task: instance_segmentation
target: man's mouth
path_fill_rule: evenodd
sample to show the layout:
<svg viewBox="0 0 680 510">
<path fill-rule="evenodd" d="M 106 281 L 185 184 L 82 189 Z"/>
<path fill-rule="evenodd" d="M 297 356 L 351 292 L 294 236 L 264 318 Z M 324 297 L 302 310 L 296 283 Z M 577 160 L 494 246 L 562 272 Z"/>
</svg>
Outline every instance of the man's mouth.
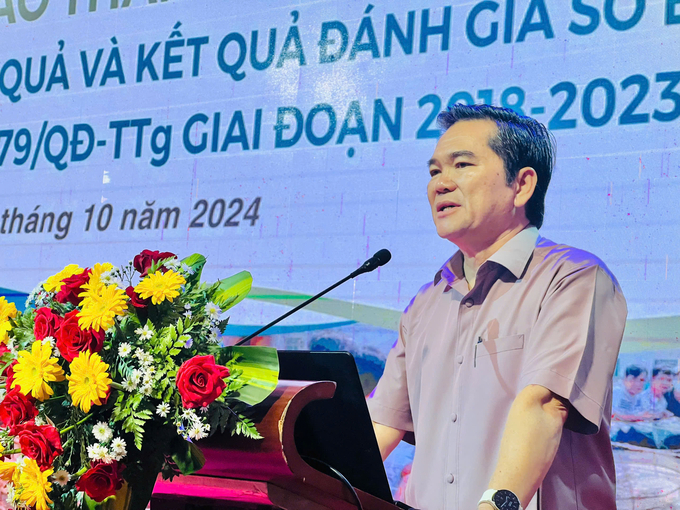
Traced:
<svg viewBox="0 0 680 510">
<path fill-rule="evenodd" d="M 437 205 L 437 212 L 442 212 L 452 210 L 457 207 L 459 207 L 459 205 L 451 202 L 443 202 Z"/>
</svg>

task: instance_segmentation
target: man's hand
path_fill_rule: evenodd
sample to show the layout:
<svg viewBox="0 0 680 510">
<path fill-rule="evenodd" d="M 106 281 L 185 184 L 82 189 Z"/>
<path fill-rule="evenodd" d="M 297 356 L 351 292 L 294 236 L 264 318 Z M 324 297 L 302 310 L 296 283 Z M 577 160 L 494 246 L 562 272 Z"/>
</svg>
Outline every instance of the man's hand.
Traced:
<svg viewBox="0 0 680 510">
<path fill-rule="evenodd" d="M 560 443 L 563 427 L 568 414 L 569 405 L 566 400 L 556 395 L 546 388 L 538 385 L 529 385 L 517 395 L 512 405 L 506 422 L 499 452 L 499 458 L 488 488 L 497 490 L 504 489 L 511 490 L 519 499 L 523 508 L 527 507 L 551 466 Z M 483 510 L 494 510 L 489 505 Z M 485 505 L 479 505 L 480 510 Z"/>
<path fill-rule="evenodd" d="M 383 462 L 385 460 L 403 438 L 405 431 L 400 430 L 377 423 L 373 421 L 373 426 Z"/>
</svg>

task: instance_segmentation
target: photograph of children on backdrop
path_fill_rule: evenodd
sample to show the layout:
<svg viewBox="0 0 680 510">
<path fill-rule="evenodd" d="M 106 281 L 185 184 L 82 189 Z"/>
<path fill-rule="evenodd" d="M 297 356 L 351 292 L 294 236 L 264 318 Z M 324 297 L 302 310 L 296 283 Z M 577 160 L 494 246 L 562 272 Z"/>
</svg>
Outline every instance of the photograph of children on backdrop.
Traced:
<svg viewBox="0 0 680 510">
<path fill-rule="evenodd" d="M 680 449 L 680 374 L 678 370 L 678 360 L 655 360 L 651 368 L 637 364 L 631 364 L 623 368 L 616 379 L 613 393 L 611 435 L 612 441 L 654 448 Z"/>
</svg>

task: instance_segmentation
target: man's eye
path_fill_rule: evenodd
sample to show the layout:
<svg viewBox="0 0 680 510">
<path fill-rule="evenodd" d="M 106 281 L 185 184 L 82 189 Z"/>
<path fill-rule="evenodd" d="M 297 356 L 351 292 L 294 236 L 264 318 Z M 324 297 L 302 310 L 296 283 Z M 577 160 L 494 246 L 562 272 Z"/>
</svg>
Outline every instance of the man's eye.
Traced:
<svg viewBox="0 0 680 510">
<path fill-rule="evenodd" d="M 436 169 L 430 169 L 430 171 L 429 172 L 431 177 L 433 177 L 441 172 L 439 171 L 441 170 L 434 168 Z"/>
<path fill-rule="evenodd" d="M 462 162 L 457 162 L 456 165 L 457 168 L 461 168 L 466 167 L 471 165 L 471 163 L 467 162 L 466 162 L 460 161 Z"/>
</svg>

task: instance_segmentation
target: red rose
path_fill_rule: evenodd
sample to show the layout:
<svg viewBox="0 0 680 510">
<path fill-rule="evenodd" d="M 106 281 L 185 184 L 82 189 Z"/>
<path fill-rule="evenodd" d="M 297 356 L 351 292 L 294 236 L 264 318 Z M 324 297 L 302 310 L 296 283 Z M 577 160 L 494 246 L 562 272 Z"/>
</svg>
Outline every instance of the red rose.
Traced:
<svg viewBox="0 0 680 510">
<path fill-rule="evenodd" d="M 14 378 L 14 372 L 13 367 L 17 364 L 17 360 L 15 360 L 7 367 L 6 372 L 6 389 L 8 392 L 11 388 L 12 383 Z"/>
<path fill-rule="evenodd" d="M 215 364 L 214 355 L 196 356 L 183 363 L 177 372 L 176 383 L 185 408 L 205 407 L 219 397 L 226 387 L 224 379 L 229 376 L 228 368 Z"/>
<path fill-rule="evenodd" d="M 102 329 L 96 332 L 92 329 L 82 330 L 78 324 L 78 310 L 73 310 L 65 315 L 64 319 L 56 335 L 57 340 L 56 345 L 62 356 L 69 362 L 70 362 L 82 352 L 88 350 L 93 353 L 99 352 L 103 347 L 106 332 Z"/>
<path fill-rule="evenodd" d="M 146 308 L 151 302 L 150 298 L 146 299 L 142 299 L 134 290 L 134 286 L 128 286 L 126 289 L 126 293 L 128 296 L 132 305 L 138 308 Z"/>
<path fill-rule="evenodd" d="M 175 254 L 168 252 L 161 252 L 157 251 L 143 250 L 140 254 L 134 257 L 133 264 L 136 270 L 144 277 L 147 275 L 147 271 L 151 268 L 152 264 L 160 260 L 177 257 Z"/>
<path fill-rule="evenodd" d="M 15 387 L 8 392 L 0 404 L 0 421 L 4 427 L 9 428 L 14 427 L 24 422 L 31 420 L 37 416 L 38 411 L 30 398 L 22 394 L 19 387 Z"/>
<path fill-rule="evenodd" d="M 58 430 L 54 427 L 50 425 L 37 426 L 34 422 L 28 422 L 23 424 L 18 425 L 11 430 L 11 434 L 18 437 L 22 454 L 35 460 L 42 470 L 50 468 L 55 458 L 63 453 L 62 446 Z"/>
<path fill-rule="evenodd" d="M 51 309 L 46 307 L 42 307 L 36 311 L 34 322 L 34 333 L 36 340 L 42 340 L 48 336 L 55 337 L 58 328 L 63 318 L 53 313 Z"/>
<path fill-rule="evenodd" d="M 116 491 L 122 487 L 123 483 L 122 472 L 125 466 L 114 460 L 111 464 L 107 464 L 100 462 L 93 463 L 91 468 L 84 474 L 80 477 L 76 483 L 76 490 L 83 491 L 92 499 L 97 502 L 101 502 L 108 497 L 115 495 Z"/>
<path fill-rule="evenodd" d="M 57 294 L 55 298 L 59 303 L 65 303 L 69 302 L 75 306 L 79 306 L 83 298 L 79 297 L 79 294 L 83 292 L 82 286 L 88 283 L 92 269 L 86 269 L 80 273 L 67 278 L 62 281 L 63 284 L 60 291 Z"/>
</svg>

